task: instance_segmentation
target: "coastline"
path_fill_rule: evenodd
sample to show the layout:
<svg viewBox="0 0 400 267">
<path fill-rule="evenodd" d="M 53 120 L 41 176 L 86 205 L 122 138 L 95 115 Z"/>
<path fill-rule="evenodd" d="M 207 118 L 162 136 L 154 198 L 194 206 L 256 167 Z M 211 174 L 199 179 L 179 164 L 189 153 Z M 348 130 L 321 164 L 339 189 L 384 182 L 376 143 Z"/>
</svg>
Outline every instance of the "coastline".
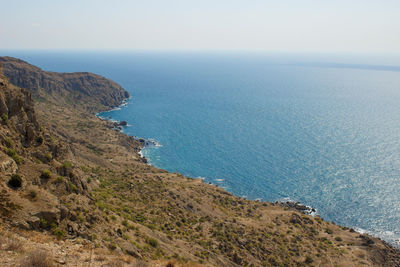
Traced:
<svg viewBox="0 0 400 267">
<path fill-rule="evenodd" d="M 263 202 L 281 206 L 281 207 L 301 212 L 301 213 L 315 217 L 320 217 L 317 210 L 313 207 L 309 205 L 306 205 L 298 201 L 291 199 L 288 197 L 277 199 L 274 201 L 267 201 L 259 199 L 248 199 L 247 197 L 243 196 L 236 195 L 230 192 L 223 187 L 216 183 L 208 182 L 204 181 L 205 177 L 191 177 L 184 175 L 185 176 L 194 179 L 198 179 L 207 184 L 212 185 L 233 195 L 237 197 L 242 199 L 247 200 L 258 202 Z M 162 146 L 156 141 L 151 139 L 147 139 L 136 136 L 132 136 L 127 134 L 123 132 L 123 127 L 132 126 L 129 124 L 127 124 L 122 127 L 114 127 L 114 130 L 131 137 L 135 139 L 139 143 L 141 147 L 137 154 L 141 158 L 143 162 L 150 166 L 158 168 L 158 167 L 151 164 L 150 159 L 146 158 L 143 154 L 143 150 L 148 147 L 157 147 Z M 133 97 L 129 95 L 129 97 L 123 100 L 120 105 L 113 107 L 108 110 L 106 110 L 95 113 L 95 115 L 98 119 L 114 123 L 114 125 L 120 125 L 123 121 L 116 120 L 110 117 L 102 116 L 99 114 L 113 111 L 120 110 L 123 108 L 128 106 L 128 101 Z M 383 234 L 379 235 L 375 232 L 370 231 L 363 229 L 359 227 L 353 227 L 342 225 L 341 226 L 350 230 L 362 234 L 367 234 L 372 236 L 378 238 L 384 242 L 400 250 L 400 239 L 397 243 L 396 240 L 390 242 L 383 239 L 384 235 Z M 217 179 L 222 181 L 225 179 Z"/>
</svg>

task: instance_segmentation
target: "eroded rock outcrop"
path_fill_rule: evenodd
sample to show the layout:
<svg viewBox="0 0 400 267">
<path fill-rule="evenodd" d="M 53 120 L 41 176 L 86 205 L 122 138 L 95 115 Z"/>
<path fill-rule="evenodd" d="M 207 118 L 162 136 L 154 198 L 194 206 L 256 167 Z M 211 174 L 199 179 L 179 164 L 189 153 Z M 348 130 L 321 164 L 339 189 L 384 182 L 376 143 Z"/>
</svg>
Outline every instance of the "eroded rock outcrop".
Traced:
<svg viewBox="0 0 400 267">
<path fill-rule="evenodd" d="M 26 90 L 10 85 L 6 78 L 0 74 L 0 109 L 1 123 L 17 131 L 22 137 L 22 142 L 24 146 L 29 146 L 35 142 L 39 135 L 39 126 L 35 111 L 31 93 Z"/>
<path fill-rule="evenodd" d="M 123 100 L 129 97 L 129 93 L 116 83 L 99 75 L 87 72 L 67 73 L 58 73 L 45 71 L 22 60 L 10 57 L 0 57 L 0 61 L 3 65 L 3 71 L 5 76 L 9 77 L 11 83 L 20 87 L 30 90 L 36 97 L 40 98 L 46 95 L 52 96 L 54 100 L 69 104 L 73 103 L 76 108 L 83 108 L 92 112 L 111 108 L 120 105 Z"/>
</svg>

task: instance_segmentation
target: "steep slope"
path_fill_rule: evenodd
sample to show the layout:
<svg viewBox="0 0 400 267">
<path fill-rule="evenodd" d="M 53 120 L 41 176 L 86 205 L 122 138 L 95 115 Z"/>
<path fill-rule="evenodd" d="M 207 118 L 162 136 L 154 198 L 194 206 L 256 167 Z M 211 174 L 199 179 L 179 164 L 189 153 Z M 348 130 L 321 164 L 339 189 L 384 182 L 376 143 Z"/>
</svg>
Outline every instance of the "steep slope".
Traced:
<svg viewBox="0 0 400 267">
<path fill-rule="evenodd" d="M 134 139 L 111 129 L 111 123 L 100 120 L 86 110 L 65 103 L 61 105 L 46 98 L 33 105 L 29 93 L 10 84 L 5 77 L 0 77 L 1 91 L 0 99 L 9 117 L 1 125 L 0 132 L 3 136 L 1 151 L 14 149 L 16 153 L 3 153 L 0 174 L 0 226 L 0 266 L 12 266 L 16 262 L 31 262 L 35 255 L 42 255 L 42 261 L 48 257 L 50 262 L 72 266 L 166 266 L 290 266 L 398 266 L 400 262 L 400 252 L 379 239 L 301 213 L 275 204 L 247 200 L 234 196 L 215 186 L 149 166 L 139 157 L 140 144 Z M 21 187 L 12 187 L 9 182 L 15 173 L 22 178 Z M 35 138 L 26 143 L 26 128 L 33 123 Z M 38 248 L 48 252 L 46 256 L 34 251 Z M 34 93 L 36 87 L 26 88 Z M 21 80 L 32 80 L 29 75 Z M 18 128 L 18 124 L 26 125 Z"/>
<path fill-rule="evenodd" d="M 44 71 L 37 67 L 29 64 L 27 62 L 11 57 L 0 57 L 0 62 L 3 66 L 3 72 L 9 78 L 11 83 L 22 88 L 29 88 L 35 98 L 51 100 L 60 103 L 72 105 L 76 108 L 84 108 L 90 111 L 98 111 L 114 107 L 118 105 L 125 99 L 129 97 L 129 93 L 113 81 L 92 73 L 83 72 L 79 73 L 59 73 Z"/>
</svg>

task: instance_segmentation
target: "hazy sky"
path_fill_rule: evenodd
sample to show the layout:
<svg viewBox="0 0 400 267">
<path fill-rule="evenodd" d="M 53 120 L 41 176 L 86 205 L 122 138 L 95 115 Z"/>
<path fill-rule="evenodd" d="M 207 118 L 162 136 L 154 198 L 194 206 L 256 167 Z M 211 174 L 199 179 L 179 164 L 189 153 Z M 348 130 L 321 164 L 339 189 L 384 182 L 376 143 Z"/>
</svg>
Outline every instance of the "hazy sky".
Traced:
<svg viewBox="0 0 400 267">
<path fill-rule="evenodd" d="M 323 52 L 377 52 L 400 53 L 400 0 L 266 0 L 106 0 L 0 0 L 1 9 L 0 20 L 0 49 L 102 49 L 191 50 L 255 50 L 308 52 L 312 51 Z"/>
</svg>

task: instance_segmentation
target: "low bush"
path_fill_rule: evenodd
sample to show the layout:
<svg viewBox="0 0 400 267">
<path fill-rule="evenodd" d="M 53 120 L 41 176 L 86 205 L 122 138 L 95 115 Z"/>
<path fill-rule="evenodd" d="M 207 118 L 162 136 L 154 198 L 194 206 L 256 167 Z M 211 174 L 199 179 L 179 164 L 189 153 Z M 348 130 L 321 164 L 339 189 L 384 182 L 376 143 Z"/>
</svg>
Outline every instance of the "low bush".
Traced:
<svg viewBox="0 0 400 267">
<path fill-rule="evenodd" d="M 17 153 L 14 149 L 10 148 L 9 147 L 6 151 L 6 154 L 9 156 L 19 165 L 22 163 L 22 159 Z"/>
<path fill-rule="evenodd" d="M 6 151 L 7 155 L 11 157 L 17 154 L 15 150 L 11 148 L 8 148 Z"/>
<path fill-rule="evenodd" d="M 65 233 L 64 231 L 60 229 L 55 229 L 57 230 L 54 230 L 53 234 L 55 235 L 58 240 L 60 240 L 64 238 L 65 237 Z"/>
<path fill-rule="evenodd" d="M 71 191 L 77 192 L 77 188 L 73 183 L 69 181 L 68 184 Z"/>
<path fill-rule="evenodd" d="M 64 177 L 60 176 L 59 176 L 55 179 L 54 183 L 60 184 L 58 183 L 64 183 L 65 179 Z"/>
<path fill-rule="evenodd" d="M 40 177 L 43 179 L 47 179 L 46 180 L 50 179 L 52 175 L 50 171 L 48 170 L 43 170 Z"/>
<path fill-rule="evenodd" d="M 47 252 L 43 250 L 38 250 L 31 252 L 22 262 L 20 266 L 23 267 L 53 267 L 55 266 L 52 260 Z"/>
<path fill-rule="evenodd" d="M 306 264 L 310 264 L 313 263 L 313 258 L 311 256 L 307 255 L 305 261 Z"/>
<path fill-rule="evenodd" d="M 12 139 L 9 137 L 7 137 L 5 141 L 6 146 L 9 148 L 13 147 L 14 144 Z"/>
<path fill-rule="evenodd" d="M 63 163 L 62 166 L 63 167 L 67 169 L 71 169 L 72 167 L 72 163 L 67 161 Z"/>
<path fill-rule="evenodd" d="M 22 179 L 18 174 L 14 174 L 14 176 L 13 174 L 8 182 L 8 185 L 11 187 L 16 188 L 20 188 L 22 185 Z"/>
<path fill-rule="evenodd" d="M 36 198 L 38 194 L 36 190 L 32 189 L 30 189 L 28 194 L 31 199 L 36 199 Z"/>
<path fill-rule="evenodd" d="M 147 241 L 149 245 L 155 248 L 158 247 L 158 242 L 157 240 L 153 238 L 149 238 Z"/>
<path fill-rule="evenodd" d="M 9 120 L 8 115 L 4 113 L 1 115 L 1 117 L 2 121 L 6 124 L 8 124 Z"/>
</svg>

